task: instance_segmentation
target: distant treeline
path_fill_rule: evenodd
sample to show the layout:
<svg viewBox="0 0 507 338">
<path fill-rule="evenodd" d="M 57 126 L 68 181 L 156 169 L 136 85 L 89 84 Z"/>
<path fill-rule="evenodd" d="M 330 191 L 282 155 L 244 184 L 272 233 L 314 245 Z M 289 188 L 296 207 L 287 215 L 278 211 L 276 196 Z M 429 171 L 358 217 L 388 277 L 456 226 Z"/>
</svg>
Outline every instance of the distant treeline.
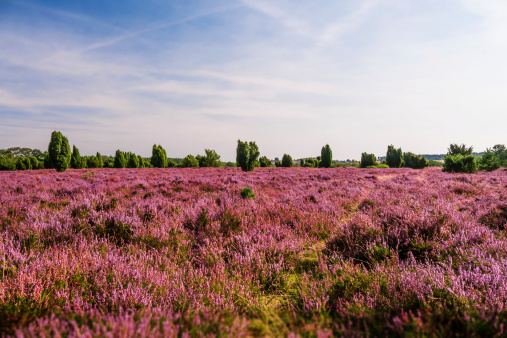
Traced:
<svg viewBox="0 0 507 338">
<path fill-rule="evenodd" d="M 496 145 L 482 153 L 471 152 L 473 148 L 451 144 L 447 154 L 437 155 L 416 155 L 410 152 L 402 152 L 401 148 L 396 149 L 393 145 L 388 146 L 386 156 L 377 157 L 373 154 L 362 153 L 360 161 L 351 160 L 341 161 L 332 161 L 332 152 L 330 146 L 326 145 L 322 147 L 320 156 L 302 158 L 295 160 L 288 154 L 284 154 L 281 160 L 277 157 L 273 160 L 263 156 L 259 158 L 260 152 L 255 142 L 245 142 L 238 140 L 235 162 L 222 162 L 215 150 L 205 149 L 204 155 L 188 155 L 183 158 L 168 158 L 164 148 L 160 145 L 153 145 L 151 158 L 143 157 L 132 152 L 117 150 L 114 156 L 102 155 L 98 152 L 91 156 L 81 156 L 79 150 L 75 145 L 71 148 L 67 138 L 59 132 L 55 131 L 51 135 L 51 139 L 46 152 L 36 149 L 15 147 L 6 149 L 0 149 L 0 170 L 55 169 L 62 172 L 68 168 L 78 169 L 89 168 L 170 168 L 174 167 L 187 168 L 212 167 L 240 167 L 245 171 L 250 171 L 257 167 L 296 167 L 319 168 L 346 167 L 375 168 L 394 168 L 407 167 L 415 169 L 419 169 L 431 166 L 443 166 L 445 171 L 454 172 L 474 172 L 478 170 L 493 170 L 502 166 L 507 167 L 507 152 L 504 145 Z"/>
</svg>

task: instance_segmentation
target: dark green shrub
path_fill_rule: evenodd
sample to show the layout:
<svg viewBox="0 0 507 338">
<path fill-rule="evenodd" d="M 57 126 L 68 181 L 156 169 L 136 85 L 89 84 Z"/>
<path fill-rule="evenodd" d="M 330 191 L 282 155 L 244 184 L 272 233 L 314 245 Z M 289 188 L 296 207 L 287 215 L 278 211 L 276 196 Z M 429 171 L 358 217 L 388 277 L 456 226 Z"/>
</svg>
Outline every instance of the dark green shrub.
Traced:
<svg viewBox="0 0 507 338">
<path fill-rule="evenodd" d="M 127 158 L 126 160 L 125 155 L 122 151 L 118 150 L 117 150 L 115 155 L 114 162 L 114 168 L 126 168 L 127 164 Z"/>
<path fill-rule="evenodd" d="M 403 166 L 404 162 L 403 154 L 401 148 L 395 149 L 393 145 L 389 145 L 388 148 L 386 155 L 386 164 L 391 168 L 399 168 Z"/>
<path fill-rule="evenodd" d="M 78 148 L 74 145 L 73 144 L 73 148 L 71 156 L 71 163 L 70 161 L 71 168 L 75 169 L 79 169 L 85 167 L 86 167 L 86 160 L 83 166 L 82 163 L 82 159 L 79 152 Z"/>
<path fill-rule="evenodd" d="M 287 154 L 284 154 L 282 158 L 282 161 L 281 166 L 284 167 L 292 167 L 293 165 L 293 161 L 291 156 Z"/>
<path fill-rule="evenodd" d="M 361 156 L 360 168 L 365 168 L 376 165 L 376 156 L 373 154 L 368 154 L 365 152 L 363 152 Z"/>
<path fill-rule="evenodd" d="M 262 167 L 270 167 L 271 165 L 271 161 L 265 156 L 264 156 L 259 159 L 260 165 Z"/>
<path fill-rule="evenodd" d="M 167 157 L 166 152 L 159 144 L 158 146 L 154 144 L 152 149 L 151 166 L 159 168 L 163 168 L 167 167 Z"/>
<path fill-rule="evenodd" d="M 48 148 L 48 153 L 49 155 L 48 160 L 49 164 L 47 167 L 55 168 L 59 172 L 64 172 L 70 166 L 71 154 L 70 147 L 68 141 L 68 139 L 59 132 L 53 130 Z"/>
<path fill-rule="evenodd" d="M 196 167 L 195 168 L 199 167 L 199 163 L 197 159 L 193 156 L 191 155 L 187 155 L 183 160 L 181 164 L 181 167 L 186 168 Z"/>
<path fill-rule="evenodd" d="M 238 139 L 238 143 L 236 151 L 236 162 L 239 167 L 244 171 L 253 171 L 255 166 L 258 166 L 258 158 L 260 154 L 258 147 L 255 142 L 243 142 Z"/>
<path fill-rule="evenodd" d="M 414 169 L 422 169 L 429 166 L 430 164 L 428 160 L 424 157 L 419 155 L 415 155 L 410 152 L 406 152 L 408 153 L 404 153 L 404 166 L 407 167 Z"/>
<path fill-rule="evenodd" d="M 497 169 L 501 167 L 501 162 L 497 155 L 492 151 L 488 148 L 483 154 L 479 160 L 478 162 L 478 166 L 479 170 L 492 171 Z"/>
<path fill-rule="evenodd" d="M 332 152 L 330 147 L 327 143 L 321 150 L 321 160 L 319 164 L 321 168 L 330 168 L 332 164 Z"/>
<path fill-rule="evenodd" d="M 240 193 L 242 198 L 245 199 L 250 198 L 254 199 L 255 197 L 255 195 L 251 189 L 247 187 L 246 187 L 242 189 Z"/>
</svg>

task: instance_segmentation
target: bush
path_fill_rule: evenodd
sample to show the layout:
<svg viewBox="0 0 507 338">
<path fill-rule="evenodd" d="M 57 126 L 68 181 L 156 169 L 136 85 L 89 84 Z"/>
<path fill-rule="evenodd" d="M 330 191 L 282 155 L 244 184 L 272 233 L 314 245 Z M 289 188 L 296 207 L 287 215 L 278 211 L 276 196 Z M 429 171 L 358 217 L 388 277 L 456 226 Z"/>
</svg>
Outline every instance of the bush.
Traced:
<svg viewBox="0 0 507 338">
<path fill-rule="evenodd" d="M 282 158 L 281 166 L 284 167 L 292 167 L 293 165 L 293 161 L 291 156 L 287 154 L 284 154 Z"/>
<path fill-rule="evenodd" d="M 128 154 L 127 167 L 130 168 L 139 168 L 140 165 L 138 156 L 132 153 L 130 153 Z"/>
<path fill-rule="evenodd" d="M 240 195 L 241 193 L 241 197 L 244 199 L 250 198 L 253 199 L 255 198 L 255 195 L 251 189 L 247 187 L 246 187 L 242 189 Z"/>
<path fill-rule="evenodd" d="M 321 168 L 330 168 L 332 164 L 332 152 L 330 147 L 327 143 L 321 150 L 321 160 L 319 164 Z"/>
<path fill-rule="evenodd" d="M 185 168 L 192 167 L 199 167 L 199 163 L 197 159 L 193 156 L 191 155 L 187 155 L 183 160 L 181 164 L 181 167 Z"/>
<path fill-rule="evenodd" d="M 199 155 L 195 158 L 198 160 L 199 166 L 200 167 L 220 167 L 220 155 L 219 155 L 213 150 L 205 149 L 205 156 L 201 156 Z"/>
<path fill-rule="evenodd" d="M 399 168 L 403 166 L 404 162 L 404 157 L 401 148 L 395 149 L 393 145 L 389 145 L 388 148 L 386 155 L 386 164 L 391 168 Z"/>
<path fill-rule="evenodd" d="M 486 150 L 486 151 L 479 160 L 478 162 L 478 166 L 479 170 L 492 171 L 497 169 L 501 167 L 501 162 L 500 160 L 494 152 L 489 149 Z"/>
<path fill-rule="evenodd" d="M 455 144 L 451 144 L 449 148 L 448 147 L 448 152 L 444 159 L 444 172 L 459 173 L 475 173 L 477 168 L 476 157 L 472 155 L 473 147 L 468 148 L 463 144 L 459 146 Z"/>
<path fill-rule="evenodd" d="M 68 141 L 68 139 L 59 132 L 53 130 L 50 142 L 48 146 L 48 167 L 55 168 L 59 172 L 64 172 L 70 166 L 71 154 L 70 147 Z"/>
<path fill-rule="evenodd" d="M 125 157 L 124 153 L 119 150 L 117 150 L 115 155 L 114 162 L 114 168 L 126 168 L 127 164 L 127 160 Z"/>
<path fill-rule="evenodd" d="M 258 147 L 255 142 L 243 142 L 239 140 L 238 141 L 236 152 L 236 162 L 239 167 L 244 171 L 253 171 L 254 167 L 258 165 L 258 161 L 257 160 L 260 154 Z"/>
<path fill-rule="evenodd" d="M 80 157 L 80 154 L 78 149 L 74 144 L 71 156 L 71 163 L 70 161 L 71 168 L 76 169 L 82 169 L 80 168 L 86 167 L 86 160 L 83 166 L 81 155 Z"/>
<path fill-rule="evenodd" d="M 406 152 L 408 153 L 404 153 L 404 166 L 407 167 L 414 169 L 422 169 L 429 166 L 430 162 L 424 157 L 419 155 L 415 155 L 410 152 Z"/>
<path fill-rule="evenodd" d="M 376 156 L 373 154 L 368 154 L 365 152 L 363 152 L 361 156 L 360 168 L 366 168 L 370 166 L 375 166 L 376 164 Z"/>
<path fill-rule="evenodd" d="M 271 165 L 271 161 L 265 156 L 264 156 L 259 159 L 260 165 L 262 167 L 270 167 Z"/>
<path fill-rule="evenodd" d="M 154 144 L 152 149 L 151 166 L 159 168 L 163 168 L 167 167 L 167 157 L 166 152 L 159 144 L 158 146 Z"/>
</svg>

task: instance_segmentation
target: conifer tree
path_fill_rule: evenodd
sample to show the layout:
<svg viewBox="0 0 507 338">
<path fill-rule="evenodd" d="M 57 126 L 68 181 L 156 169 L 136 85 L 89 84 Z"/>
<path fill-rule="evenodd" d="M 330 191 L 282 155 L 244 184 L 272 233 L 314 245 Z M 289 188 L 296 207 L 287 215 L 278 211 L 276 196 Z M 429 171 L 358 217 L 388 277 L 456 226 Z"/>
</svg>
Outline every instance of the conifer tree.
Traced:
<svg viewBox="0 0 507 338">
<path fill-rule="evenodd" d="M 255 142 L 252 141 L 248 143 L 238 140 L 238 143 L 236 151 L 237 156 L 236 157 L 236 162 L 239 167 L 244 171 L 253 171 L 255 166 L 258 166 L 258 158 L 260 154 L 258 147 Z"/>
<path fill-rule="evenodd" d="M 152 150 L 152 152 L 151 163 L 153 167 L 163 168 L 167 167 L 167 157 L 166 152 L 159 144 L 158 146 L 154 144 Z"/>
<path fill-rule="evenodd" d="M 292 167 L 293 165 L 293 161 L 291 156 L 287 154 L 284 154 L 282 158 L 282 167 Z"/>
<path fill-rule="evenodd" d="M 98 151 L 96 154 L 96 155 L 98 162 L 98 167 L 100 168 L 104 166 L 104 163 L 101 155 Z"/>
<path fill-rule="evenodd" d="M 70 166 L 71 154 L 69 143 L 67 138 L 57 131 L 53 131 L 52 133 L 50 142 L 48 146 L 48 150 L 49 158 L 48 156 L 49 167 L 54 168 L 59 172 L 64 172 Z"/>
<path fill-rule="evenodd" d="M 321 160 L 319 164 L 321 168 L 330 168 L 332 164 L 332 152 L 330 147 L 327 143 L 321 150 Z"/>
<path fill-rule="evenodd" d="M 388 148 L 386 155 L 386 164 L 391 168 L 399 168 L 403 166 L 404 165 L 404 161 L 403 154 L 401 148 L 395 149 L 393 145 L 389 145 Z"/>
<path fill-rule="evenodd" d="M 70 161 L 71 168 L 75 169 L 79 169 L 83 167 L 82 164 L 82 159 L 79 152 L 78 148 L 74 145 L 73 144 L 73 148 L 71 158 L 71 163 Z"/>
<path fill-rule="evenodd" d="M 124 153 L 119 150 L 117 150 L 115 155 L 114 162 L 114 168 L 126 168 L 127 164 L 127 161 L 125 157 Z"/>
</svg>

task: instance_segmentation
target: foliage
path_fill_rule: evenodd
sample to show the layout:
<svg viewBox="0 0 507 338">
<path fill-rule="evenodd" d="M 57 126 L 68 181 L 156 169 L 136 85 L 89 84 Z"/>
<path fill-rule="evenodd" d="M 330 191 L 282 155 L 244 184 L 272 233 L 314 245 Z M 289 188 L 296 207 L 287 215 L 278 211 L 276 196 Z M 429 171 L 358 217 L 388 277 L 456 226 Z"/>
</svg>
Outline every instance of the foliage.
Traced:
<svg viewBox="0 0 507 338">
<path fill-rule="evenodd" d="M 59 172 L 64 172 L 70 166 L 71 154 L 69 143 L 67 138 L 57 131 L 53 131 L 52 133 L 50 142 L 48 146 L 48 155 L 49 153 L 48 162 L 49 162 L 47 168 L 55 168 Z"/>
<path fill-rule="evenodd" d="M 366 168 L 370 166 L 375 166 L 376 164 L 376 156 L 373 154 L 369 154 L 365 152 L 363 152 L 361 156 L 360 168 Z"/>
<path fill-rule="evenodd" d="M 104 166 L 104 162 L 102 156 L 98 151 L 96 154 L 96 155 L 98 166 L 99 168 Z"/>
<path fill-rule="evenodd" d="M 321 168 L 330 168 L 332 164 L 332 152 L 330 147 L 327 143 L 321 150 L 321 160 L 319 164 Z"/>
<path fill-rule="evenodd" d="M 404 160 L 403 152 L 402 152 L 401 148 L 395 149 L 393 145 L 389 145 L 388 148 L 386 155 L 386 164 L 391 168 L 399 168 L 403 166 L 405 161 Z"/>
<path fill-rule="evenodd" d="M 501 160 L 497 154 L 493 151 L 490 149 L 486 149 L 486 150 L 478 161 L 478 168 L 479 170 L 492 171 L 497 169 L 501 167 Z"/>
<path fill-rule="evenodd" d="M 477 169 L 476 156 L 472 155 L 473 147 L 467 147 L 463 144 L 459 146 L 455 144 L 451 144 L 449 148 L 448 147 L 448 152 L 444 159 L 444 166 L 443 171 L 453 173 L 475 173 Z"/>
<path fill-rule="evenodd" d="M 127 160 L 123 151 L 117 150 L 115 154 L 114 163 L 114 168 L 126 168 L 127 166 Z"/>
<path fill-rule="evenodd" d="M 258 147 L 255 142 L 251 141 L 249 142 L 238 140 L 236 152 L 236 162 L 239 167 L 241 167 L 242 171 L 253 171 L 254 167 L 258 165 L 258 158 L 260 154 Z"/>
<path fill-rule="evenodd" d="M 205 149 L 205 156 L 201 156 L 199 155 L 195 158 L 198 160 L 199 166 L 200 167 L 220 167 L 220 155 L 219 155 L 213 150 Z"/>
<path fill-rule="evenodd" d="M 86 161 L 84 166 L 78 149 L 74 144 L 73 147 L 71 157 L 71 163 L 70 161 L 71 168 L 76 169 L 80 169 L 86 166 Z"/>
<path fill-rule="evenodd" d="M 228 162 L 224 165 L 227 167 L 231 167 L 233 168 L 237 167 L 237 164 L 234 162 Z"/>
<path fill-rule="evenodd" d="M 247 199 L 248 198 L 253 199 L 255 198 L 255 194 L 253 192 L 249 187 L 246 187 L 242 189 L 240 194 L 243 199 Z"/>
<path fill-rule="evenodd" d="M 152 149 L 151 166 L 159 168 L 163 168 L 167 167 L 168 162 L 166 153 L 165 149 L 163 149 L 161 145 L 158 145 L 158 146 L 154 144 Z"/>
<path fill-rule="evenodd" d="M 407 152 L 403 154 L 404 160 L 404 166 L 407 167 L 414 169 L 422 169 L 429 166 L 430 162 L 424 157 L 420 155 L 416 155 L 410 152 Z"/>
<path fill-rule="evenodd" d="M 195 167 L 195 168 L 199 167 L 199 163 L 197 159 L 193 156 L 189 154 L 185 157 L 180 165 L 180 166 L 184 168 L 188 168 Z"/>
<path fill-rule="evenodd" d="M 12 171 L 16 170 L 16 163 L 15 159 L 12 154 L 8 154 L 1 157 L 0 158 L 0 170 L 5 170 Z"/>
<path fill-rule="evenodd" d="M 293 161 L 291 156 L 287 154 L 284 154 L 282 158 L 281 166 L 284 167 L 292 167 L 293 165 Z"/>
<path fill-rule="evenodd" d="M 280 160 L 276 160 L 275 163 L 275 167 L 282 167 L 282 162 Z"/>
<path fill-rule="evenodd" d="M 271 166 L 271 162 L 266 156 L 262 156 L 262 158 L 261 156 L 259 160 L 260 164 L 260 167 L 269 167 Z"/>
</svg>

